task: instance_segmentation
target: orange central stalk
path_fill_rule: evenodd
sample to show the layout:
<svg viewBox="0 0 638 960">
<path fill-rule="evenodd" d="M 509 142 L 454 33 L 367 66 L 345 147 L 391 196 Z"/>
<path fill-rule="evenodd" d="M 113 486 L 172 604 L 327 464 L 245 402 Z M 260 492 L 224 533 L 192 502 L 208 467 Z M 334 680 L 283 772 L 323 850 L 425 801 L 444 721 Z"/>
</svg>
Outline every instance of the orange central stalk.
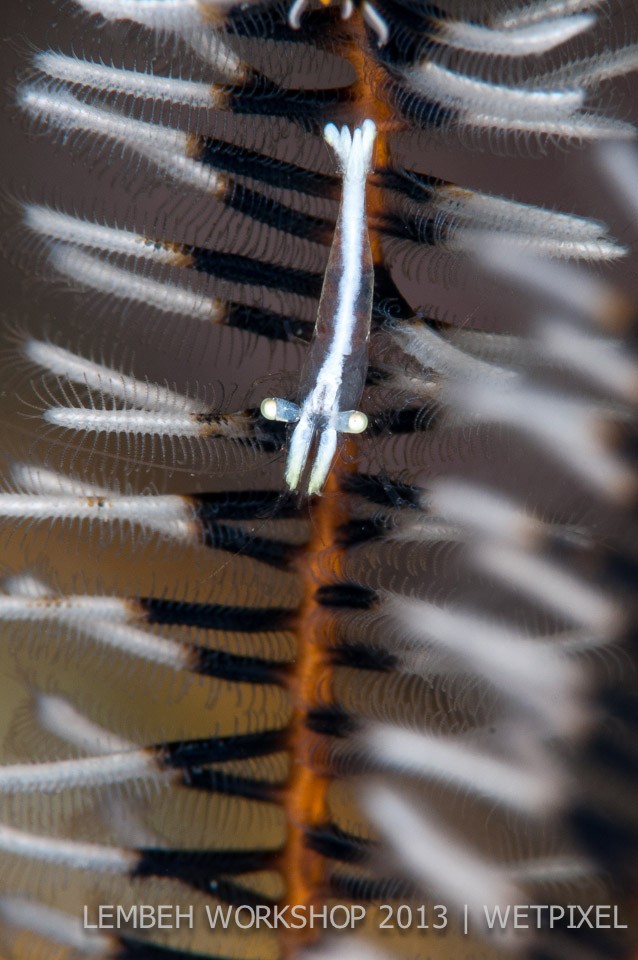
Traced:
<svg viewBox="0 0 638 960">
<path fill-rule="evenodd" d="M 288 885 L 286 900 L 290 905 L 310 906 L 319 903 L 326 888 L 326 861 L 321 855 L 305 846 L 306 828 L 322 826 L 330 820 L 327 797 L 330 778 L 314 769 L 312 751 L 315 735 L 307 728 L 306 719 L 309 710 L 317 706 L 325 705 L 318 695 L 318 681 L 325 694 L 332 669 L 324 646 L 315 634 L 318 606 L 314 598 L 320 573 L 319 558 L 324 550 L 334 543 L 336 529 L 345 517 L 339 501 L 339 483 L 334 470 L 328 478 L 323 496 L 314 500 L 311 507 L 314 534 L 301 561 L 301 573 L 304 584 L 304 597 L 298 620 L 299 641 L 296 666 L 288 685 L 293 706 L 290 730 L 291 773 L 283 799 L 283 804 L 288 826 L 288 838 L 283 853 L 282 869 Z M 314 938 L 318 932 L 307 928 L 301 931 L 284 931 L 282 954 L 286 958 L 291 957 L 293 949 Z"/>
<path fill-rule="evenodd" d="M 317 738 L 306 726 L 307 712 L 314 707 L 327 705 L 318 695 L 319 683 L 324 696 L 330 685 L 332 669 L 327 651 L 317 630 L 318 606 L 314 598 L 322 572 L 319 561 L 321 553 L 334 544 L 336 529 L 347 519 L 340 500 L 341 493 L 337 473 L 333 470 L 328 479 L 323 496 L 314 500 L 311 506 L 314 534 L 304 553 L 300 570 L 304 584 L 304 597 L 298 620 L 298 648 L 296 668 L 287 683 L 293 707 L 289 741 L 292 769 L 283 800 L 288 830 L 287 842 L 282 855 L 282 870 L 287 879 L 286 903 L 306 907 L 319 904 L 327 889 L 327 862 L 323 856 L 307 847 L 305 837 L 308 828 L 323 826 L 331 821 L 328 800 L 330 777 L 317 770 L 313 761 L 313 747 Z M 386 130 L 392 123 L 391 111 L 387 104 L 377 99 L 364 79 L 372 67 L 365 53 L 366 41 L 362 24 L 358 17 L 353 23 L 353 41 L 346 51 L 359 79 L 355 86 L 356 97 L 355 122 L 373 118 L 377 126 L 376 167 L 385 166 L 389 160 Z M 296 950 L 316 937 L 319 931 L 306 928 L 299 931 L 283 931 L 281 947 L 284 960 L 290 960 Z M 367 199 L 368 215 L 373 216 L 381 212 L 381 190 L 369 186 Z M 371 232 L 370 240 L 375 264 L 382 263 L 383 255 L 379 236 Z M 353 462 L 356 442 L 352 437 L 345 440 L 349 461 Z M 338 559 L 330 566 L 338 577 Z"/>
</svg>

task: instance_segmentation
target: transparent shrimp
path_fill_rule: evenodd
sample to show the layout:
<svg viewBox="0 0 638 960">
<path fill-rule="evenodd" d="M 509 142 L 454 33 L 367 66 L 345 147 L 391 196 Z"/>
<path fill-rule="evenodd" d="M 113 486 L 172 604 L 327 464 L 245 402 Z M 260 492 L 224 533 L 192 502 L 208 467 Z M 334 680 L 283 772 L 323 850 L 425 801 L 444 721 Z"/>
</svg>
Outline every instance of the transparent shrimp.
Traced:
<svg viewBox="0 0 638 960">
<path fill-rule="evenodd" d="M 337 449 L 339 433 L 362 433 L 367 427 L 367 416 L 356 409 L 361 398 L 366 378 L 374 278 L 373 263 L 366 218 L 365 192 L 367 176 L 370 171 L 376 128 L 372 120 L 366 120 L 352 134 L 346 125 L 340 131 L 332 124 L 325 126 L 324 137 L 337 156 L 343 177 L 343 193 L 319 305 L 315 330 L 301 377 L 298 403 L 276 398 L 266 398 L 261 405 L 261 413 L 266 419 L 295 424 L 290 440 L 285 476 L 289 490 L 297 490 L 306 471 L 310 470 L 307 488 L 308 495 L 319 494 L 324 485 Z"/>
</svg>

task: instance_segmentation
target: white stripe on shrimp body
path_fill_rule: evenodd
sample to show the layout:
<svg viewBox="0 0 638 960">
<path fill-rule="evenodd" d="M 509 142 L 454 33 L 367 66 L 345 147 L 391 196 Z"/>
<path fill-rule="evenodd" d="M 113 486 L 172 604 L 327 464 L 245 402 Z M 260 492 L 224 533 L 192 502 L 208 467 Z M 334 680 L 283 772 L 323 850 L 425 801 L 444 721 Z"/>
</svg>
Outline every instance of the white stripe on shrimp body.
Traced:
<svg viewBox="0 0 638 960">
<path fill-rule="evenodd" d="M 367 176 L 370 170 L 376 127 L 370 119 L 352 133 L 345 125 L 339 132 L 333 124 L 326 125 L 323 136 L 337 156 L 343 177 L 343 194 L 321 296 L 315 331 L 301 378 L 300 405 L 271 398 L 262 403 L 262 414 L 269 419 L 296 423 L 291 438 L 285 474 L 286 483 L 291 490 L 296 490 L 308 465 L 311 448 L 317 434 L 316 453 L 310 469 L 307 491 L 309 495 L 320 493 L 328 474 L 337 446 L 337 434 L 343 432 L 360 433 L 367 427 L 367 417 L 353 408 L 359 402 L 365 381 L 373 289 L 373 266 L 366 219 L 365 194 Z"/>
</svg>

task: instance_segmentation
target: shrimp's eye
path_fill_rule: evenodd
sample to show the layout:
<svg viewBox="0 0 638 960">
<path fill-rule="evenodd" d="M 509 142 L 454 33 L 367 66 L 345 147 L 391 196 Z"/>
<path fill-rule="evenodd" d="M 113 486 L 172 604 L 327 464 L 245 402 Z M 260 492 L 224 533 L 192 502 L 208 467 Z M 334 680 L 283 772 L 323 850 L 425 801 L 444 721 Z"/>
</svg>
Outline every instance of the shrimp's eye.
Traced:
<svg viewBox="0 0 638 960">
<path fill-rule="evenodd" d="M 354 410 L 340 412 L 336 422 L 336 428 L 339 433 L 358 434 L 362 433 L 367 429 L 368 423 L 368 418 L 365 413 Z"/>
<path fill-rule="evenodd" d="M 292 402 L 277 398 L 265 398 L 260 405 L 260 410 L 263 417 L 268 420 L 289 423 L 293 423 L 298 421 L 300 417 L 300 407 L 296 404 Z"/>
</svg>

